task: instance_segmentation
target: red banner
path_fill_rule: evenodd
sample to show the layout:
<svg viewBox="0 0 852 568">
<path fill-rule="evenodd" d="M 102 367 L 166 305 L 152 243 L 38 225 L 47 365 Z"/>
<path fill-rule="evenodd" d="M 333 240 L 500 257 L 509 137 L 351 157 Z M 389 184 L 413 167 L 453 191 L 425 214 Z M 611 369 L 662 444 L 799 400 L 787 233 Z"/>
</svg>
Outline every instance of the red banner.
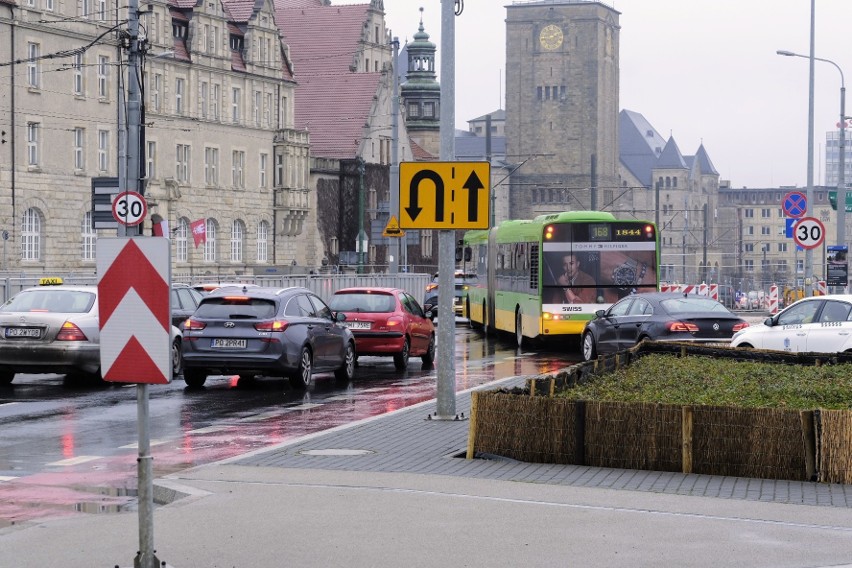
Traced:
<svg viewBox="0 0 852 568">
<path fill-rule="evenodd" d="M 193 221 L 190 226 L 194 241 L 194 244 L 196 248 L 201 244 L 206 242 L 206 223 L 204 219 L 198 219 L 200 220 Z"/>
</svg>

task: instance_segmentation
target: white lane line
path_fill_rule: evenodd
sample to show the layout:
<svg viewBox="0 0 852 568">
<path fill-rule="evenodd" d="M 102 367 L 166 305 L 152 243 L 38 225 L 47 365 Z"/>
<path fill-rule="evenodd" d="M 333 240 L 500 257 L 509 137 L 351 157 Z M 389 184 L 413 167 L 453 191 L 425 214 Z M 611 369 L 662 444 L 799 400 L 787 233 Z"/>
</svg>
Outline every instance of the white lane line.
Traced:
<svg viewBox="0 0 852 568">
<path fill-rule="evenodd" d="M 203 434 L 216 432 L 225 430 L 229 427 L 226 426 L 210 426 L 204 427 L 186 432 L 186 434 Z"/>
<path fill-rule="evenodd" d="M 161 445 L 166 443 L 170 440 L 154 439 L 149 442 L 151 446 Z M 138 441 L 130 444 L 124 445 L 119 447 L 119 449 L 134 449 L 138 448 Z"/>
<path fill-rule="evenodd" d="M 275 411 L 271 411 L 243 418 L 237 421 L 241 423 L 245 423 L 256 422 L 266 420 L 283 416 L 287 412 L 282 410 Z"/>
<path fill-rule="evenodd" d="M 77 465 L 91 461 L 101 459 L 102 456 L 77 456 L 79 457 L 70 458 L 49 463 L 45 464 L 48 466 L 70 466 Z"/>
</svg>

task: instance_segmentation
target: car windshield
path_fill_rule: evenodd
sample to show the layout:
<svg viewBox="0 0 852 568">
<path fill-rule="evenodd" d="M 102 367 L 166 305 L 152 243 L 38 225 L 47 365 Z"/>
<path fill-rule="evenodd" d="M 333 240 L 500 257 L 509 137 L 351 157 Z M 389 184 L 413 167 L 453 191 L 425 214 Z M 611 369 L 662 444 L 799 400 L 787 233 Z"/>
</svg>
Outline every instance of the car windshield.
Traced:
<svg viewBox="0 0 852 568">
<path fill-rule="evenodd" d="M 0 308 L 1 312 L 38 312 L 61 313 L 87 313 L 95 302 L 95 294 L 91 292 L 73 290 L 51 289 L 41 289 L 21 292 L 12 298 Z"/>
<path fill-rule="evenodd" d="M 230 297 L 224 296 L 213 298 L 209 297 L 202 301 L 194 315 L 199 318 L 228 319 L 268 319 L 274 317 L 276 310 L 274 301 L 260 298 L 242 297 Z"/>
<path fill-rule="evenodd" d="M 395 311 L 395 303 L 393 295 L 370 293 L 345 293 L 341 294 L 336 294 L 331 298 L 330 306 L 333 311 L 348 312 L 377 313 L 389 313 Z"/>
<path fill-rule="evenodd" d="M 661 301 L 661 304 L 667 313 L 671 314 L 694 313 L 708 312 L 718 315 L 728 314 L 729 312 L 722 304 L 715 300 L 708 298 L 675 298 Z"/>
</svg>

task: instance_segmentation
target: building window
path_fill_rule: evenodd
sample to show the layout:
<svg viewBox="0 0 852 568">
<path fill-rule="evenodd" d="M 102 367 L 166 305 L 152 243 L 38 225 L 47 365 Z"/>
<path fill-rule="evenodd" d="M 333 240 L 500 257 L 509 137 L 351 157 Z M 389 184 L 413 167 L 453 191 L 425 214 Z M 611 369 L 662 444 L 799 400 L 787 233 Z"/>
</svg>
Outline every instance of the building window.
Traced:
<svg viewBox="0 0 852 568">
<path fill-rule="evenodd" d="M 107 17 L 107 4 L 106 0 L 95 0 L 96 11 L 97 19 L 101 21 L 106 21 Z"/>
<path fill-rule="evenodd" d="M 81 230 L 82 254 L 81 259 L 84 261 L 94 261 L 95 259 L 97 233 L 93 227 L 92 216 L 92 211 L 85 212 L 82 222 Z"/>
<path fill-rule="evenodd" d="M 745 218 L 754 218 L 754 210 L 749 208 L 748 208 L 744 210 L 744 214 Z"/>
<path fill-rule="evenodd" d="M 211 111 L 211 119 L 218 121 L 220 117 L 220 96 L 221 91 L 220 86 L 221 85 L 215 84 L 212 87 L 212 94 L 210 103 Z"/>
<path fill-rule="evenodd" d="M 259 91 L 255 91 L 253 99 L 253 114 L 254 122 L 256 126 L 261 126 L 262 106 L 262 93 Z"/>
<path fill-rule="evenodd" d="M 433 242 L 433 237 L 432 230 L 421 230 L 420 233 L 420 241 L 422 254 L 423 258 L 432 258 Z"/>
<path fill-rule="evenodd" d="M 73 89 L 74 95 L 81 96 L 84 94 L 84 89 L 83 58 L 83 53 L 79 53 L 74 55 L 72 62 L 73 76 Z"/>
<path fill-rule="evenodd" d="M 752 260 L 745 260 L 745 271 L 750 273 L 755 271 L 754 270 L 754 261 Z"/>
<path fill-rule="evenodd" d="M 109 57 L 101 55 L 98 58 L 97 72 L 98 96 L 101 99 L 107 99 L 109 94 L 109 87 L 108 83 L 109 71 Z"/>
<path fill-rule="evenodd" d="M 761 211 L 761 217 L 764 218 L 771 218 L 771 209 L 767 208 L 762 208 Z"/>
<path fill-rule="evenodd" d="M 244 225 L 242 221 L 238 220 L 234 220 L 232 224 L 231 239 L 231 261 L 235 263 L 240 263 L 243 261 Z"/>
<path fill-rule="evenodd" d="M 201 82 L 201 117 L 205 119 L 208 117 L 208 108 L 209 88 L 209 84 L 206 82 Z"/>
<path fill-rule="evenodd" d="M 410 102 L 408 108 L 408 116 L 412 118 L 416 118 L 420 116 L 420 111 L 419 104 L 414 102 Z"/>
<path fill-rule="evenodd" d="M 36 261 L 40 260 L 41 215 L 35 208 L 30 208 L 25 211 L 22 218 L 21 235 L 21 261 Z"/>
<path fill-rule="evenodd" d="M 232 117 L 231 115 L 232 122 L 237 123 L 240 121 L 241 111 L 241 89 L 237 88 L 233 88 L 232 91 Z"/>
<path fill-rule="evenodd" d="M 205 184 L 209 186 L 214 186 L 218 184 L 218 148 L 207 147 L 205 150 L 204 166 Z"/>
<path fill-rule="evenodd" d="M 257 233 L 257 263 L 266 263 L 268 260 L 268 242 L 269 226 L 266 221 L 262 221 L 258 224 Z"/>
<path fill-rule="evenodd" d="M 175 113 L 181 116 L 184 112 L 184 100 L 185 80 L 182 78 L 177 78 L 175 82 Z"/>
<path fill-rule="evenodd" d="M 54 0 L 45 0 L 44 5 L 46 11 L 54 11 Z"/>
<path fill-rule="evenodd" d="M 85 129 L 77 127 L 73 129 L 74 149 L 74 170 L 81 171 L 85 169 L 85 153 L 84 149 L 85 135 Z"/>
<path fill-rule="evenodd" d="M 40 45 L 36 43 L 30 42 L 27 45 L 27 56 L 28 60 L 27 65 L 27 83 L 28 87 L 36 89 L 40 87 Z"/>
<path fill-rule="evenodd" d="M 39 148 L 40 123 L 34 122 L 29 122 L 27 125 L 27 146 L 28 166 L 38 166 L 40 157 L 39 154 L 40 146 Z"/>
<path fill-rule="evenodd" d="M 244 178 L 245 156 L 245 151 L 232 151 L 232 183 L 235 188 L 245 188 Z"/>
<path fill-rule="evenodd" d="M 106 172 L 109 168 L 109 130 L 98 130 L 98 170 L 101 172 Z"/>
<path fill-rule="evenodd" d="M 274 117 L 273 108 L 273 95 L 270 93 L 266 93 L 266 102 L 264 108 L 266 126 L 271 128 L 273 125 L 273 115 Z"/>
<path fill-rule="evenodd" d="M 177 262 L 187 262 L 188 258 L 188 246 L 189 224 L 188 220 L 185 218 L 180 218 L 175 233 L 175 257 Z"/>
<path fill-rule="evenodd" d="M 156 167 L 157 163 L 157 145 L 155 141 L 146 141 L 146 147 L 147 145 L 146 156 L 147 162 L 146 171 L 148 179 L 157 179 L 157 171 Z"/>
<path fill-rule="evenodd" d="M 744 248 L 745 252 L 754 252 L 754 244 L 752 243 L 745 243 Z"/>
<path fill-rule="evenodd" d="M 266 188 L 268 183 L 267 175 L 268 163 L 268 154 L 264 153 L 260 153 L 259 158 L 259 186 L 262 188 Z"/>
<path fill-rule="evenodd" d="M 216 262 L 217 258 L 216 241 L 216 225 L 214 219 L 206 219 L 206 239 L 204 245 L 204 262 Z"/>
<path fill-rule="evenodd" d="M 766 226 L 762 226 L 764 227 L 761 227 L 761 235 L 767 236 L 765 235 L 771 235 L 771 231 L 770 227 Z"/>
<path fill-rule="evenodd" d="M 162 74 L 157 73 L 152 76 L 151 93 L 151 106 L 154 111 L 159 112 L 161 111 L 161 101 L 162 79 Z"/>
<path fill-rule="evenodd" d="M 429 118 L 435 118 L 435 102 L 424 102 L 424 117 Z"/>
<path fill-rule="evenodd" d="M 785 242 L 781 242 L 783 243 L 778 243 L 777 250 L 779 252 L 787 252 L 788 248 L 788 244 Z"/>
<path fill-rule="evenodd" d="M 177 144 L 176 149 L 176 179 L 180 182 L 189 182 L 190 178 L 190 165 L 191 149 L 189 145 L 183 144 Z"/>
<path fill-rule="evenodd" d="M 285 166 L 284 153 L 277 153 L 275 157 L 276 160 L 274 185 L 277 187 L 282 187 L 284 182 Z"/>
</svg>

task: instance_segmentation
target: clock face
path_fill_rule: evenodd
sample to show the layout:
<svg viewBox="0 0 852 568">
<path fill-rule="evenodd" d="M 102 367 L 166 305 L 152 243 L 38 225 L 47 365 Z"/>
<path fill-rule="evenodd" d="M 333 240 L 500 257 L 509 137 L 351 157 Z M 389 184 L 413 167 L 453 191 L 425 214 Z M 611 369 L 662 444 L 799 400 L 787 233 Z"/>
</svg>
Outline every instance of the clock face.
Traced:
<svg viewBox="0 0 852 568">
<path fill-rule="evenodd" d="M 547 50 L 554 50 L 561 46 L 563 39 L 563 32 L 558 26 L 552 24 L 545 26 L 540 32 L 539 39 L 543 48 Z"/>
</svg>

